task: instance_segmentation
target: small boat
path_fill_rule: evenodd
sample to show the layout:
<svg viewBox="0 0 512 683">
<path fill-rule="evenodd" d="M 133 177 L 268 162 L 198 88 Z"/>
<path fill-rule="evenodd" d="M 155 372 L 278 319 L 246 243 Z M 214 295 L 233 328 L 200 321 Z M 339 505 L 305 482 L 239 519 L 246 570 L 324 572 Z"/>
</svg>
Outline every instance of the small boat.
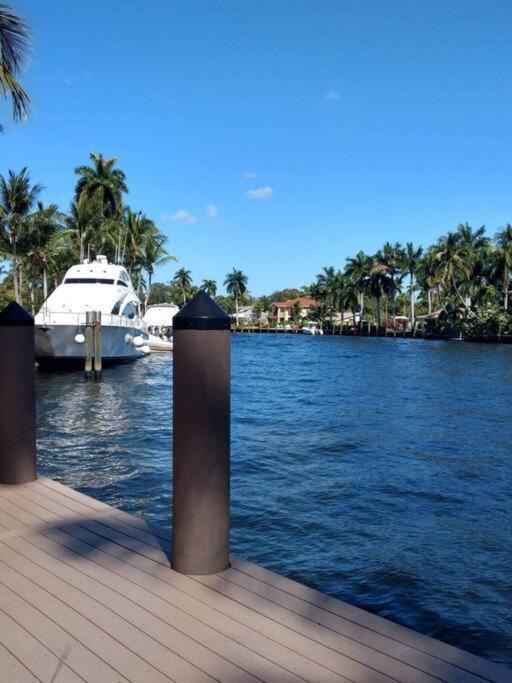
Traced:
<svg viewBox="0 0 512 683">
<path fill-rule="evenodd" d="M 62 282 L 47 299 L 35 319 L 35 343 L 36 359 L 40 366 L 67 364 L 82 364 L 85 360 L 85 326 L 92 318 L 102 327 L 102 361 L 104 365 L 136 359 L 149 353 L 147 327 L 140 314 L 140 301 L 133 287 L 129 274 L 123 266 L 108 263 L 106 256 L 98 256 L 94 261 L 85 260 L 67 271 Z"/>
<path fill-rule="evenodd" d="M 302 334 L 311 335 L 322 335 L 324 334 L 322 329 L 317 327 L 316 323 L 314 323 L 310 322 L 307 326 L 303 326 L 301 332 L 302 330 Z"/>
<path fill-rule="evenodd" d="M 148 341 L 151 351 L 162 352 L 173 351 L 173 340 L 172 336 L 174 315 L 180 310 L 175 304 L 164 303 L 149 306 L 143 318 L 148 328 L 149 337 Z"/>
<path fill-rule="evenodd" d="M 173 351 L 173 341 L 172 336 L 170 339 L 168 338 L 156 336 L 152 334 L 148 334 L 148 340 L 147 344 L 152 352 L 168 352 Z"/>
</svg>

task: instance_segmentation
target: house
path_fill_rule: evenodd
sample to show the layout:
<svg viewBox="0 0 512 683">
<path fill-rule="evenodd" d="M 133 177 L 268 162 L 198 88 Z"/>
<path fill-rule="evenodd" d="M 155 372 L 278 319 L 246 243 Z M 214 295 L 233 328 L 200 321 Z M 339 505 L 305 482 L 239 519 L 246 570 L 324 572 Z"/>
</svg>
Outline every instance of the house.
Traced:
<svg viewBox="0 0 512 683">
<path fill-rule="evenodd" d="M 238 322 L 242 321 L 243 322 L 252 322 L 255 317 L 254 310 L 253 306 L 249 305 L 250 306 L 241 306 L 238 311 L 238 316 L 234 313 L 232 317 Z"/>
<path fill-rule="evenodd" d="M 294 304 L 299 303 L 300 307 L 300 318 L 304 318 L 307 317 L 311 308 L 316 305 L 316 301 L 312 299 L 304 297 L 297 297 L 297 298 L 279 302 L 272 302 L 271 307 L 271 318 L 276 320 L 278 323 L 283 321 L 285 322 L 292 319 L 292 311 Z"/>
</svg>

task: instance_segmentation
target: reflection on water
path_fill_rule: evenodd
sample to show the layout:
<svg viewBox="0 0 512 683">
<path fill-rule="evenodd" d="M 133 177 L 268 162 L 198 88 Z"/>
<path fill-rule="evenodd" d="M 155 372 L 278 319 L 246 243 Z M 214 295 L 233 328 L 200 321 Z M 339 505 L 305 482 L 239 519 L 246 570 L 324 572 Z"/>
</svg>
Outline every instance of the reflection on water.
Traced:
<svg viewBox="0 0 512 683">
<path fill-rule="evenodd" d="M 512 592 L 510 539 L 512 534 L 512 472 L 509 406 L 512 398 L 512 347 L 408 340 L 256 335 L 233 336 L 232 545 L 236 553 L 333 595 L 461 647 L 512 666 Z M 38 374 L 38 427 L 40 467 L 44 473 L 110 504 L 142 516 L 165 530 L 170 529 L 171 475 L 172 356 L 154 355 L 132 364 L 105 370 L 101 383 L 84 382 L 81 373 Z"/>
</svg>

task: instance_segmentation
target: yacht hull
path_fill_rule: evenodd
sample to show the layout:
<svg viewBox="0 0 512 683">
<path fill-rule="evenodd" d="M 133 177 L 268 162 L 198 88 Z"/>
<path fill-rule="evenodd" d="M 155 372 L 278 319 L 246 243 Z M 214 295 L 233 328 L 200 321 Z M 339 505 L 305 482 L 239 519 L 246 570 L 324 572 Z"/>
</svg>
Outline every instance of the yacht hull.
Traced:
<svg viewBox="0 0 512 683">
<path fill-rule="evenodd" d="M 35 325 L 35 349 L 36 359 L 41 366 L 66 365 L 79 365 L 85 363 L 85 343 L 77 343 L 75 339 L 76 335 L 84 332 L 83 326 L 75 325 Z M 102 326 L 102 363 L 106 365 L 134 360 L 146 355 L 141 349 L 136 347 L 131 343 L 134 337 L 142 336 L 147 339 L 147 333 L 139 328 L 124 326 L 112 326 Z"/>
</svg>

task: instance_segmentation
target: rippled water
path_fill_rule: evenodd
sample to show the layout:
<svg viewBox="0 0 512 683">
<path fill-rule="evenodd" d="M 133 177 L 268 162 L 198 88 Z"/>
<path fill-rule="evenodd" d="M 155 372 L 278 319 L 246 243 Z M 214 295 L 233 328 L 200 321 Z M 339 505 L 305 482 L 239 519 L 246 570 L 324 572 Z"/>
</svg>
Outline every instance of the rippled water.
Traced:
<svg viewBox="0 0 512 683">
<path fill-rule="evenodd" d="M 373 339 L 246 334 L 233 336 L 232 547 L 237 554 L 393 620 L 512 667 L 512 459 L 511 455 L 512 347 L 397 339 Z M 170 528 L 171 466 L 172 356 L 154 355 L 133 364 L 105 370 L 102 383 L 84 383 L 81 373 L 38 374 L 38 428 L 40 469 L 46 474 L 110 504 L 141 516 L 162 528 Z"/>
</svg>

